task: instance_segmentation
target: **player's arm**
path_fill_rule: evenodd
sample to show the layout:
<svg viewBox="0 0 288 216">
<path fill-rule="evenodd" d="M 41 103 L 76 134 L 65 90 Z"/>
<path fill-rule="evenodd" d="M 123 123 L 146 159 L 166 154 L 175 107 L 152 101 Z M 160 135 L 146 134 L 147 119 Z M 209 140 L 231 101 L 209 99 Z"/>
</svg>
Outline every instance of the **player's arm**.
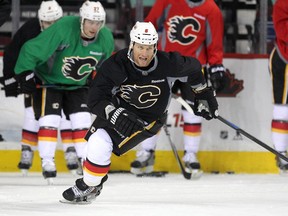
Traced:
<svg viewBox="0 0 288 216">
<path fill-rule="evenodd" d="M 88 101 L 88 105 L 92 113 L 103 119 L 107 122 L 109 127 L 113 128 L 125 137 L 129 136 L 135 132 L 144 129 L 144 122 L 135 114 L 118 105 L 113 98 L 114 93 L 120 85 L 125 81 L 127 77 L 120 71 L 115 67 L 117 64 L 110 60 L 115 58 L 113 56 L 103 63 L 103 64 L 100 68 L 95 78 L 92 82 L 89 92 Z"/>
<path fill-rule="evenodd" d="M 15 78 L 19 83 L 21 93 L 32 93 L 36 88 L 36 84 L 35 84 L 33 72 L 36 67 L 46 62 L 53 54 L 57 49 L 63 40 L 63 36 L 58 33 L 59 26 L 55 23 L 36 37 L 26 42 L 22 47 L 19 54 L 14 70 L 16 75 Z"/>
<path fill-rule="evenodd" d="M 194 94 L 193 108 L 195 115 L 199 115 L 208 120 L 213 118 L 217 118 L 218 114 L 218 104 L 215 93 L 212 89 L 208 87 L 202 71 L 202 67 L 200 62 L 196 58 L 181 56 L 176 53 L 174 53 L 178 63 L 177 66 L 177 70 L 181 76 L 184 76 L 181 81 L 190 84 L 191 90 L 186 88 L 186 92 L 184 94 L 188 95 L 187 98 L 191 98 L 188 94 Z M 187 75 L 187 79 L 185 79 Z"/>
</svg>

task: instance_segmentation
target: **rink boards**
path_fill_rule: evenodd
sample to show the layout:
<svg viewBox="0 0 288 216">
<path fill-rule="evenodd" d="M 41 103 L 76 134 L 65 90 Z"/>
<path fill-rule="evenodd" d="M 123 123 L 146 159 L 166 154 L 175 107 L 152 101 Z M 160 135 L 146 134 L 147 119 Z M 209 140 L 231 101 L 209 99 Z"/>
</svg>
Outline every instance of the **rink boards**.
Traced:
<svg viewBox="0 0 288 216">
<path fill-rule="evenodd" d="M 270 127 L 272 115 L 272 90 L 268 68 L 268 60 L 267 56 L 243 55 L 227 56 L 224 60 L 224 65 L 228 69 L 229 81 L 229 85 L 218 97 L 220 115 L 254 136 L 268 145 L 272 147 L 271 140 L 271 131 Z M 199 157 L 203 170 L 207 172 L 212 172 L 216 171 L 223 172 L 250 173 L 276 173 L 275 156 L 254 142 L 243 136 L 239 136 L 234 130 L 217 120 L 208 121 L 204 120 L 202 130 L 203 134 L 200 147 Z M 0 171 L 17 171 L 17 165 L 20 155 L 20 140 L 24 109 L 23 104 L 23 97 L 13 98 L 5 98 L 3 91 L 0 91 L 0 133 L 5 141 L 0 142 Z M 167 137 L 162 130 L 160 136 L 157 142 L 155 170 L 166 170 L 172 172 L 180 172 L 174 157 Z M 181 116 L 181 105 L 172 99 L 169 109 L 168 124 L 172 139 L 179 151 L 179 156 L 183 155 L 182 127 L 183 123 Z M 112 156 L 112 170 L 129 170 L 130 162 L 135 158 L 135 151 L 131 151 L 120 158 Z M 67 171 L 61 149 L 61 144 L 59 143 L 55 158 L 58 171 Z M 32 169 L 34 171 L 40 171 L 40 158 L 36 152 Z M 2 57 L 0 63 L 0 73 L 2 76 Z"/>
</svg>

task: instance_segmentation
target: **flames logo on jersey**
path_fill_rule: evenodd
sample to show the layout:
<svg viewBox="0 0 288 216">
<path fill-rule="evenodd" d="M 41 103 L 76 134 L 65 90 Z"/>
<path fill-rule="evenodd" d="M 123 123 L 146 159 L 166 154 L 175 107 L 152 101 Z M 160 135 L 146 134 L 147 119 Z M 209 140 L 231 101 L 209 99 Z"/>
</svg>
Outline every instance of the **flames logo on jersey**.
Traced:
<svg viewBox="0 0 288 216">
<path fill-rule="evenodd" d="M 97 60 L 95 58 L 91 57 L 87 57 L 83 58 L 79 57 L 65 57 L 63 61 L 62 72 L 65 77 L 68 78 L 72 79 L 76 81 L 79 81 L 88 76 L 95 68 L 97 64 Z"/>
<path fill-rule="evenodd" d="M 196 19 L 192 17 L 174 16 L 169 19 L 168 23 L 169 27 L 168 32 L 168 38 L 171 43 L 173 43 L 177 42 L 183 45 L 188 45 L 192 43 L 196 40 L 197 36 L 192 33 L 195 32 L 199 32 L 201 28 L 200 24 Z M 192 29 L 190 31 L 189 27 L 190 28 Z"/>
<path fill-rule="evenodd" d="M 159 87 L 152 85 L 139 86 L 135 85 L 122 85 L 120 88 L 120 95 L 125 101 L 139 109 L 143 109 L 151 107 L 157 102 L 158 98 L 161 93 L 161 91 Z"/>
</svg>

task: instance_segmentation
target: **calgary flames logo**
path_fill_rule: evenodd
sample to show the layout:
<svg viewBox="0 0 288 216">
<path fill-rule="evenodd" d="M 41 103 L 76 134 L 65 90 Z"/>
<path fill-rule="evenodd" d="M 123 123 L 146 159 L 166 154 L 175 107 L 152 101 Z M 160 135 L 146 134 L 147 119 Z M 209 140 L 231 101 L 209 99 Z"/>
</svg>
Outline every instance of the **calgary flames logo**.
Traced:
<svg viewBox="0 0 288 216">
<path fill-rule="evenodd" d="M 183 45 L 188 45 L 192 43 L 196 40 L 196 36 L 192 33 L 195 32 L 199 32 L 201 28 L 200 24 L 196 19 L 192 17 L 174 16 L 169 19 L 168 23 L 169 27 L 168 32 L 168 38 L 170 42 L 177 42 Z M 190 28 L 192 29 L 190 31 L 189 27 Z"/>
<path fill-rule="evenodd" d="M 63 63 L 64 63 L 62 67 L 62 72 L 65 77 L 68 78 L 72 79 L 76 81 L 79 81 L 90 74 L 95 68 L 97 64 L 97 60 L 95 58 L 91 57 L 87 57 L 83 58 L 79 57 L 66 57 L 68 58 L 64 58 Z"/>
<path fill-rule="evenodd" d="M 158 86 L 150 85 L 141 86 L 133 85 L 122 85 L 120 89 L 120 95 L 125 101 L 139 109 L 143 109 L 151 107 L 156 103 L 161 92 L 160 88 L 156 87 Z"/>
</svg>

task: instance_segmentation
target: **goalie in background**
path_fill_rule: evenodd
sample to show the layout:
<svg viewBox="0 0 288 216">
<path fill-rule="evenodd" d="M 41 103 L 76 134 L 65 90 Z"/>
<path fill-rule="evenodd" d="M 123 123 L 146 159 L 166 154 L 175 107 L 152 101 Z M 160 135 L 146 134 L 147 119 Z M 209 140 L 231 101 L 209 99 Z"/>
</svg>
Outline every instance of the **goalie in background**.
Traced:
<svg viewBox="0 0 288 216">
<path fill-rule="evenodd" d="M 277 0 L 274 5 L 272 14 L 274 27 L 276 35 L 276 40 L 275 46 L 270 55 L 269 64 L 269 68 L 271 76 L 273 88 L 273 100 L 274 98 L 272 125 L 271 123 L 272 131 L 272 142 L 275 148 L 275 150 L 284 155 L 287 156 L 288 138 L 288 91 L 287 87 L 288 57 L 288 46 L 287 48 L 288 40 L 288 7 L 287 0 Z M 281 172 L 287 172 L 288 168 L 288 162 L 284 160 L 277 157 L 276 160 L 279 168 Z"/>
<path fill-rule="evenodd" d="M 117 52 L 109 58 L 101 65 L 89 91 L 88 105 L 92 113 L 97 116 L 86 137 L 88 140 L 87 153 L 83 168 L 83 178 L 77 179 L 75 185 L 63 192 L 64 202 L 89 202 L 96 198 L 100 193 L 104 183 L 108 177 L 107 175 L 110 168 L 112 152 L 119 156 L 125 153 L 137 145 L 142 141 L 157 134 L 166 121 L 167 111 L 171 97 L 171 87 L 176 80 L 179 80 L 190 85 L 190 94 L 194 90 L 196 108 L 199 101 L 203 101 L 207 104 L 206 109 L 197 111 L 197 115 L 204 116 L 208 119 L 217 118 L 218 114 L 218 104 L 213 91 L 208 87 L 202 72 L 202 67 L 197 58 L 182 56 L 177 52 L 171 52 L 157 51 L 158 34 L 151 22 L 137 22 L 130 32 L 130 46 Z"/>
<path fill-rule="evenodd" d="M 157 30 L 161 33 L 157 49 L 169 52 L 172 51 L 178 51 L 183 55 L 197 58 L 200 62 L 205 73 L 205 77 L 209 80 L 212 86 L 217 92 L 222 90 L 225 86 L 225 69 L 223 65 L 223 31 L 224 25 L 221 11 L 213 0 L 156 0 L 156 1 L 145 20 L 152 22 Z M 184 153 L 183 159 L 186 171 L 192 173 L 192 178 L 199 178 L 202 173 L 201 166 L 198 160 L 197 154 L 199 150 L 202 132 L 202 118 L 196 115 L 190 113 L 182 106 L 182 114 L 184 122 L 183 131 Z M 158 135 L 143 142 L 140 149 L 136 152 L 136 158 L 131 164 L 131 172 L 135 174 L 146 173 L 152 172 L 154 167 L 156 143 Z M 185 89 L 189 88 L 186 83 L 175 82 L 172 91 L 176 94 L 180 94 L 186 101 L 193 101 L 193 95 L 185 93 Z"/>
</svg>

